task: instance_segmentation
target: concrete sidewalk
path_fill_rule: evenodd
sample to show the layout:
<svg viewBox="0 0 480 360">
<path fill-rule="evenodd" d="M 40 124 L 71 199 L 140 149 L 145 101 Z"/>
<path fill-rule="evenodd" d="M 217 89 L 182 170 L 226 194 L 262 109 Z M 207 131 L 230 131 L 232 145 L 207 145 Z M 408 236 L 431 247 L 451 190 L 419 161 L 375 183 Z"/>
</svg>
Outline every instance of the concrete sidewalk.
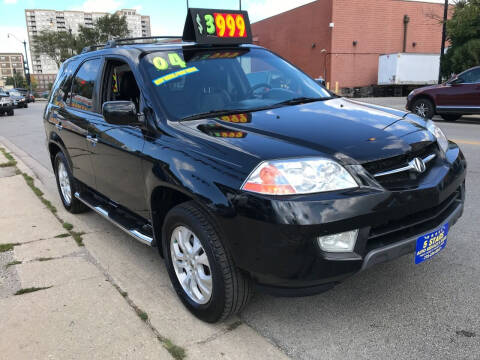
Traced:
<svg viewBox="0 0 480 360">
<path fill-rule="evenodd" d="M 206 324 L 193 317 L 183 306 L 172 289 L 162 261 L 154 250 L 137 243 L 98 217 L 92 218 L 91 214 L 77 217 L 65 212 L 58 200 L 45 193 L 44 187 L 18 158 L 11 161 L 0 154 L 0 359 L 109 359 L 118 358 L 141 359 L 245 359 L 249 358 L 274 359 L 287 358 L 282 352 L 237 318 L 230 319 L 227 323 L 215 325 Z"/>
</svg>

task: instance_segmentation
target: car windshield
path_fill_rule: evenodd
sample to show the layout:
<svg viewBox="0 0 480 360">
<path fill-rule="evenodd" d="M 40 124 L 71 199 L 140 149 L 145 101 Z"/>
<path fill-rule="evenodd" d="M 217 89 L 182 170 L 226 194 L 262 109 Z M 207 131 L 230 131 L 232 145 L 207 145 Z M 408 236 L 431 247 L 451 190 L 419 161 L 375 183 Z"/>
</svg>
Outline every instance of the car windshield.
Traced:
<svg viewBox="0 0 480 360">
<path fill-rule="evenodd" d="M 236 48 L 231 50 L 202 50 L 185 48 L 181 50 L 172 50 L 150 53 L 142 59 L 141 67 L 145 77 L 170 117 L 174 120 L 179 120 L 200 117 L 219 112 L 252 111 L 327 99 L 332 95 L 313 80 L 293 66 L 265 49 Z"/>
<path fill-rule="evenodd" d="M 19 92 L 15 91 L 10 91 L 9 94 L 15 96 L 22 96 Z"/>
</svg>

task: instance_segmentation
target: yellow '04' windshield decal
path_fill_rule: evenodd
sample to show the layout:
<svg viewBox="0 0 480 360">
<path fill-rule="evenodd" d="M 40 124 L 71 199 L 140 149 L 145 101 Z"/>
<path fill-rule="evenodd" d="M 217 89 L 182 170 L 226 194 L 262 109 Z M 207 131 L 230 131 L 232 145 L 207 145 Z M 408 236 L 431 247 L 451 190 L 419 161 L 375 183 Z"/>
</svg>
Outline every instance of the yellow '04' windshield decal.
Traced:
<svg viewBox="0 0 480 360">
<path fill-rule="evenodd" d="M 181 70 L 165 75 L 153 80 L 153 83 L 158 86 L 163 84 L 174 79 L 190 74 L 200 71 L 195 67 L 191 67 Z"/>
</svg>

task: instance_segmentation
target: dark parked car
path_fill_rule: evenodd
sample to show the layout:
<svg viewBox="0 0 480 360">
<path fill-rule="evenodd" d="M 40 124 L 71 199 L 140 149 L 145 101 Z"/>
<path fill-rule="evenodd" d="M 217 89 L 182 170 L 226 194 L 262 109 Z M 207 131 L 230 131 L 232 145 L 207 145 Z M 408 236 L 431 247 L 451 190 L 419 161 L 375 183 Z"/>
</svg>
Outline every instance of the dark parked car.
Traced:
<svg viewBox="0 0 480 360">
<path fill-rule="evenodd" d="M 0 114 L 4 115 L 5 114 L 12 116 L 14 115 L 14 105 L 13 101 L 8 94 L 2 91 L 0 91 Z"/>
<path fill-rule="evenodd" d="M 13 100 L 14 104 L 17 108 L 27 108 L 28 106 L 27 100 L 26 99 L 24 95 L 23 95 L 19 92 L 15 90 L 9 90 L 7 93 L 11 98 Z"/>
<path fill-rule="evenodd" d="M 34 102 L 35 102 L 35 98 L 31 91 L 27 90 L 29 89 L 21 88 L 16 88 L 12 90 L 18 91 L 21 95 L 23 95 L 24 96 L 27 102 L 27 103 Z"/>
<path fill-rule="evenodd" d="M 149 44 L 117 40 L 96 51 L 88 51 L 63 62 L 44 113 L 44 121 L 49 151 L 61 199 L 66 209 L 74 214 L 92 209 L 144 244 L 157 247 L 165 262 L 173 286 L 186 307 L 199 318 L 209 322 L 219 321 L 241 310 L 251 297 L 254 287 L 274 294 L 300 296 L 322 292 L 360 271 L 409 253 L 416 264 L 429 259 L 445 247 L 449 230 L 462 215 L 465 193 L 466 160 L 458 146 L 448 140 L 436 125 L 411 113 L 364 104 L 334 96 L 301 71 L 268 50 L 254 45 L 235 43 L 234 39 L 199 36 L 193 42 L 186 28 L 183 42 L 178 39 Z M 217 16 L 233 15 L 241 26 L 247 13 L 223 10 L 215 12 Z M 209 15 L 209 10 L 189 9 L 196 25 Z"/>
<path fill-rule="evenodd" d="M 480 66 L 469 69 L 445 83 L 438 85 L 423 87 L 415 90 L 410 93 L 407 99 L 407 109 L 422 117 L 430 119 L 436 114 L 440 114 L 444 120 L 451 121 L 457 120 L 463 115 L 480 114 Z"/>
</svg>

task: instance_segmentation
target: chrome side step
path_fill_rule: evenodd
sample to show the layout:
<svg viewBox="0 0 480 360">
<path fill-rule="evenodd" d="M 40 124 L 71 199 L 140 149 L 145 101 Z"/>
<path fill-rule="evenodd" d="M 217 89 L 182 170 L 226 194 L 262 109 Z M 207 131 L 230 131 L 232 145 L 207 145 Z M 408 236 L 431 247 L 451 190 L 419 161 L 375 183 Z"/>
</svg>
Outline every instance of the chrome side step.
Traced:
<svg viewBox="0 0 480 360">
<path fill-rule="evenodd" d="M 98 205 L 94 205 L 87 201 L 86 199 L 82 198 L 77 191 L 74 195 L 77 199 L 83 203 L 97 213 L 128 234 L 140 242 L 147 245 L 152 246 L 153 238 L 149 236 L 144 234 L 138 229 L 132 228 L 128 228 L 116 221 L 110 216 L 109 212 L 102 207 Z"/>
</svg>

